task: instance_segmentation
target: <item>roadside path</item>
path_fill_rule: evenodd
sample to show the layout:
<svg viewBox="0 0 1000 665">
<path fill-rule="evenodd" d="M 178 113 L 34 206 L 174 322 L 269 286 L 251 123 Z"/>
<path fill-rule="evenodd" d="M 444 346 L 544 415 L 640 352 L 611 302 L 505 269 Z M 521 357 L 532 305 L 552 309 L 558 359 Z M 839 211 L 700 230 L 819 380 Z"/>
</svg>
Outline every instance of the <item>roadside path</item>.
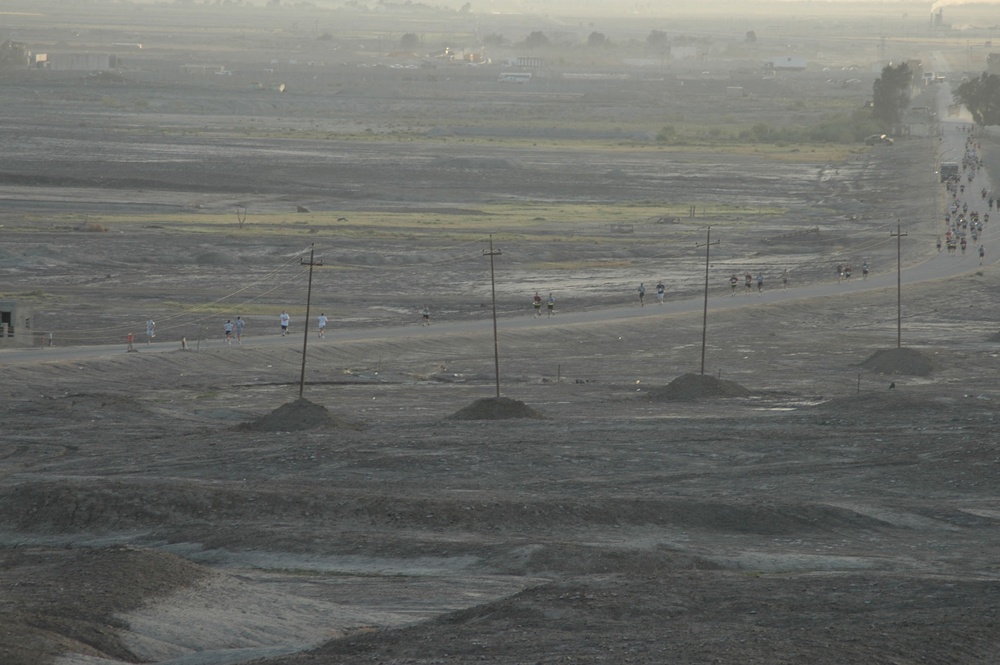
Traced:
<svg viewBox="0 0 1000 665">
<path fill-rule="evenodd" d="M 765 283 L 765 291 L 759 296 L 755 288 L 750 295 L 745 295 L 742 283 L 737 290 L 737 295 L 731 297 L 727 284 L 724 289 L 710 283 L 709 316 L 734 309 L 823 298 L 845 297 L 862 292 L 885 290 L 894 292 L 886 307 L 895 310 L 896 273 L 883 273 L 864 280 L 859 276 L 840 282 L 818 283 L 785 290 Z M 642 306 L 633 306 L 576 312 L 560 313 L 553 317 L 534 318 L 529 311 L 523 316 L 498 319 L 498 333 L 517 332 L 547 326 L 560 327 L 617 322 L 624 328 L 643 320 L 702 313 L 704 305 L 703 297 Z M 447 335 L 492 334 L 490 318 L 473 321 L 446 322 L 436 321 L 427 327 L 416 324 L 378 328 L 339 330 L 328 328 L 326 340 L 319 340 L 311 330 L 310 345 L 329 343 L 361 342 Z M 125 352 L 125 344 L 10 349 L 0 350 L 0 363 L 9 364 L 90 360 L 115 356 Z M 971 250 L 964 255 L 942 252 L 921 263 L 902 270 L 902 282 L 904 286 L 941 280 L 972 273 L 980 269 L 977 254 Z M 283 338 L 280 334 L 246 337 L 242 346 L 247 348 L 282 345 L 298 348 L 302 342 L 301 328 L 296 327 L 289 336 Z M 146 344 L 141 340 L 134 345 L 140 354 L 174 352 L 180 349 L 179 341 Z M 201 347 L 219 349 L 222 345 L 221 337 L 199 343 Z M 995 264 L 1000 258 L 994 251 L 984 262 L 983 268 Z M 189 342 L 192 349 L 198 342 Z"/>
</svg>

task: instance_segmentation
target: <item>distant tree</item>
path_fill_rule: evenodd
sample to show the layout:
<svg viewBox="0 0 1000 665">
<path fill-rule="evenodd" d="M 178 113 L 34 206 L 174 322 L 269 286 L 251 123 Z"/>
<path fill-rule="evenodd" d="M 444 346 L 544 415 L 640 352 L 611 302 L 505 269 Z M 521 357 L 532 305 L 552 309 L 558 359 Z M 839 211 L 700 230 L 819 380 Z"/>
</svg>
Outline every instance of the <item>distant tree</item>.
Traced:
<svg viewBox="0 0 1000 665">
<path fill-rule="evenodd" d="M 882 76 L 874 81 L 873 88 L 872 114 L 884 131 L 890 130 L 893 126 L 901 122 L 902 114 L 910 102 L 909 91 L 913 75 L 907 63 L 903 63 L 897 66 L 887 65 L 882 71 Z"/>
<path fill-rule="evenodd" d="M 652 48 L 662 48 L 666 46 L 668 41 L 667 33 L 659 30 L 652 30 L 646 38 L 646 45 Z"/>
<path fill-rule="evenodd" d="M 28 65 L 30 61 L 29 50 L 26 44 L 9 40 L 0 43 L 0 66 L 5 67 L 22 67 Z"/>
<path fill-rule="evenodd" d="M 656 134 L 656 140 L 661 143 L 665 143 L 674 142 L 678 135 L 676 127 L 672 125 L 666 125 Z"/>
<path fill-rule="evenodd" d="M 590 47 L 603 47 L 608 45 L 608 41 L 605 35 L 601 33 L 595 31 L 590 34 L 587 41 L 587 45 Z"/>
<path fill-rule="evenodd" d="M 755 31 L 750 31 L 746 32 L 745 38 L 745 42 L 749 44 L 753 44 L 757 42 L 757 37 Z"/>
<path fill-rule="evenodd" d="M 419 45 L 420 41 L 418 35 L 411 33 L 405 33 L 400 39 L 400 48 L 404 50 L 415 50 Z"/>
<path fill-rule="evenodd" d="M 466 14 L 471 12 L 471 3 L 467 2 L 463 4 L 459 11 L 461 13 Z"/>
<path fill-rule="evenodd" d="M 979 78 L 970 80 L 962 83 L 955 92 L 956 99 L 968 109 L 977 125 L 985 126 L 992 125 L 1000 125 L 1000 76 L 984 72 Z"/>
<path fill-rule="evenodd" d="M 542 31 L 534 31 L 527 36 L 524 43 L 525 47 L 530 48 L 546 47 L 550 45 L 550 40 Z"/>
<path fill-rule="evenodd" d="M 498 47 L 503 45 L 505 41 L 504 37 L 498 33 L 493 33 L 486 35 L 483 39 L 483 45 L 493 47 Z"/>
</svg>

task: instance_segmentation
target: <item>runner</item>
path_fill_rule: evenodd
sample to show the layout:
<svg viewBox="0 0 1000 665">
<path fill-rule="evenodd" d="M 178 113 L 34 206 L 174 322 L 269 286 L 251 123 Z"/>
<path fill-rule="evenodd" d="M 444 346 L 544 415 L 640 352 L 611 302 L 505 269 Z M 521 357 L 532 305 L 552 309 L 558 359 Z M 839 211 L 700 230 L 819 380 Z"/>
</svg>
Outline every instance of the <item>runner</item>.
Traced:
<svg viewBox="0 0 1000 665">
<path fill-rule="evenodd" d="M 940 253 L 942 250 L 942 242 L 940 237 L 939 237 L 936 244 L 937 251 Z"/>
<path fill-rule="evenodd" d="M 659 281 L 656 286 L 656 294 L 658 302 L 662 305 L 664 301 L 665 293 L 665 286 L 662 281 Z"/>
<path fill-rule="evenodd" d="M 844 269 L 844 274 L 845 280 L 849 281 L 850 278 L 852 273 L 852 268 L 850 265 L 846 265 Z"/>
<path fill-rule="evenodd" d="M 240 316 L 238 316 L 235 323 L 235 333 L 236 339 L 238 344 L 241 344 L 241 340 L 243 331 L 245 324 L 244 320 L 242 320 Z"/>
<path fill-rule="evenodd" d="M 843 276 L 843 272 L 844 270 L 842 265 L 838 264 L 836 267 L 836 277 L 838 282 L 842 281 Z"/>
<path fill-rule="evenodd" d="M 782 278 L 783 290 L 787 290 L 788 283 L 789 273 L 787 269 L 784 269 L 782 273 Z"/>
<path fill-rule="evenodd" d="M 756 279 L 758 294 L 761 295 L 763 290 L 764 284 L 764 278 L 763 273 L 759 271 L 756 277 Z"/>
<path fill-rule="evenodd" d="M 867 260 L 863 262 L 862 268 L 863 276 L 863 280 L 866 280 L 868 276 L 870 270 L 870 266 Z"/>
<path fill-rule="evenodd" d="M 287 335 L 290 321 L 290 317 L 287 313 L 283 311 L 279 318 L 281 330 L 281 335 L 283 336 Z"/>
<path fill-rule="evenodd" d="M 984 258 L 985 254 L 985 250 L 984 245 L 981 244 L 978 251 L 979 255 L 979 265 L 983 265 Z"/>
<path fill-rule="evenodd" d="M 542 299 L 537 290 L 533 297 L 532 301 L 534 312 L 534 317 L 539 318 L 541 315 L 541 309 Z"/>
<path fill-rule="evenodd" d="M 426 304 L 421 311 L 422 321 L 421 326 L 430 326 L 430 312 L 429 308 Z"/>
<path fill-rule="evenodd" d="M 318 327 L 318 335 L 321 339 L 325 337 L 325 331 L 328 321 L 328 317 L 322 312 L 317 319 Z"/>
<path fill-rule="evenodd" d="M 231 320 L 227 320 L 224 325 L 224 338 L 227 345 L 231 345 L 234 328 L 234 326 Z"/>
<path fill-rule="evenodd" d="M 640 302 L 640 306 L 643 307 L 644 305 L 644 297 L 646 290 L 644 284 L 640 283 L 638 290 L 638 293 Z"/>
<path fill-rule="evenodd" d="M 738 276 L 734 273 L 730 278 L 729 282 L 732 290 L 731 296 L 735 296 L 736 291 L 739 281 Z"/>
<path fill-rule="evenodd" d="M 152 319 L 148 319 L 146 323 L 146 328 L 147 344 L 151 344 L 152 339 L 155 338 L 155 328 L 156 324 Z"/>
<path fill-rule="evenodd" d="M 550 292 L 548 297 L 547 304 L 547 308 L 548 316 L 550 317 L 554 315 L 554 311 L 555 301 L 552 293 Z"/>
<path fill-rule="evenodd" d="M 750 272 L 748 271 L 744 275 L 745 287 L 745 292 L 748 296 L 752 290 L 752 286 L 753 278 Z"/>
</svg>

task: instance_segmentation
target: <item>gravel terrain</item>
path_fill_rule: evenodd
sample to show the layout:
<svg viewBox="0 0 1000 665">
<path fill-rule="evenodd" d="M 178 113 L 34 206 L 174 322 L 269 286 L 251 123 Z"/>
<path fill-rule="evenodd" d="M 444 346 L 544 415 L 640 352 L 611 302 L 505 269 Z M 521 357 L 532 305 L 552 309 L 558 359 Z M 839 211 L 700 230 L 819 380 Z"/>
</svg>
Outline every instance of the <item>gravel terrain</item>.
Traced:
<svg viewBox="0 0 1000 665">
<path fill-rule="evenodd" d="M 583 122 L 599 108 L 625 123 L 649 92 L 591 81 L 520 102 L 544 121 L 507 137 L 515 123 L 481 113 L 492 94 L 462 94 L 440 72 L 420 85 L 388 67 L 262 101 L 239 74 L 214 82 L 171 81 L 167 70 L 138 69 L 90 82 L 9 72 L 0 147 L 0 270 L 3 296 L 32 308 L 32 331 L 52 335 L 53 347 L 0 349 L 0 662 L 8 664 L 326 665 L 336 663 L 992 663 L 997 658 L 1000 612 L 1000 451 L 996 437 L 1000 312 L 994 307 L 998 265 L 986 230 L 987 257 L 937 255 L 946 195 L 934 165 L 965 139 L 954 120 L 940 137 L 901 136 L 893 146 L 851 146 L 832 160 L 793 145 L 767 151 L 668 146 L 616 135 L 611 145 Z M 309 334 L 305 366 L 302 346 L 310 247 L 323 257 L 312 278 L 310 320 L 322 310 L 332 318 L 325 338 Z M 984 168 L 963 197 L 972 204 L 1000 169 L 996 139 L 980 135 Z M 766 274 L 766 289 L 730 293 L 730 274 Z M 222 323 L 241 315 L 248 323 L 243 343 L 225 343 Z M 494 346 L 488 251 L 493 240 L 499 334 Z M 557 298 L 554 316 L 531 317 L 535 291 Z M 761 119 L 788 113 L 787 104 L 755 96 Z M 703 337 L 706 240 L 721 241 L 710 249 L 709 306 Z M 829 75 L 814 72 L 793 84 L 820 93 Z M 432 114 L 434 96 L 468 100 Z M 292 313 L 291 336 L 278 335 L 278 314 Z M 510 217 L 510 204 L 538 207 L 538 215 Z M 833 268 L 853 264 L 854 277 L 838 285 Z M 938 108 L 941 93 L 929 89 L 915 102 Z M 896 256 L 905 275 L 897 321 Z M 653 285 L 667 283 L 667 303 L 656 303 Z M 144 322 L 157 320 L 157 337 L 146 344 Z M 134 352 L 126 352 L 128 332 L 140 335 Z M 635 290 L 641 281 L 649 291 L 641 308 Z M 430 306 L 430 326 L 420 326 L 421 307 Z M 636 214 L 604 217 L 634 205 Z"/>
</svg>

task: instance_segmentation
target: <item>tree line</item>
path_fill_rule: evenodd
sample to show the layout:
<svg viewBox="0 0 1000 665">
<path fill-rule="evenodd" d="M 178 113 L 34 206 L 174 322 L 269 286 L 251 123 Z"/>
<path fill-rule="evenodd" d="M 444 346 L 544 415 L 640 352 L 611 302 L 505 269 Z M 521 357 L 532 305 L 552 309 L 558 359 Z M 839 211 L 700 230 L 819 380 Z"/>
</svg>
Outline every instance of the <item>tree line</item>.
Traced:
<svg viewBox="0 0 1000 665">
<path fill-rule="evenodd" d="M 896 66 L 889 65 L 882 70 L 882 74 L 873 84 L 872 116 L 887 134 L 894 127 L 901 123 L 903 113 L 909 105 L 913 73 L 907 62 Z M 975 123 L 981 126 L 1000 125 L 1000 76 L 994 73 L 984 72 L 979 77 L 964 81 L 953 91 L 955 100 L 966 107 L 972 116 Z"/>
</svg>

